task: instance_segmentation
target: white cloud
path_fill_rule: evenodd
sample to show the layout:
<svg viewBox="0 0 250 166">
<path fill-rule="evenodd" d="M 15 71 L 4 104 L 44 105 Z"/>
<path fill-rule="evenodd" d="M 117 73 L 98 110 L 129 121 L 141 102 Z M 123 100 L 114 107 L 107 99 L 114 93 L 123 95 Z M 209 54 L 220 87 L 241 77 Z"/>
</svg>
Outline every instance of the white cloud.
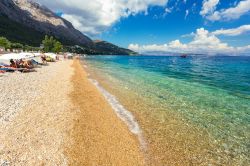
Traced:
<svg viewBox="0 0 250 166">
<path fill-rule="evenodd" d="M 200 15 L 205 16 L 210 14 L 214 12 L 215 11 L 217 4 L 218 6 L 219 0 L 203 0 L 203 4 L 201 12 L 200 10 Z"/>
<path fill-rule="evenodd" d="M 243 25 L 237 28 L 227 29 L 223 29 L 217 30 L 213 32 L 212 33 L 212 34 L 217 35 L 233 36 L 237 36 L 245 33 L 250 32 L 250 25 Z"/>
<path fill-rule="evenodd" d="M 243 25 L 239 27 L 235 28 L 228 29 L 224 29 L 216 30 L 212 32 L 210 32 L 210 34 L 218 36 L 218 35 L 229 36 L 237 36 L 250 32 L 250 24 L 246 25 Z M 190 32 L 192 33 L 182 35 L 181 37 L 183 38 L 190 37 L 194 37 L 195 35 L 195 33 L 194 32 Z"/>
<path fill-rule="evenodd" d="M 70 21 L 75 27 L 81 31 L 90 35 L 93 34 L 97 34 L 102 32 L 111 26 L 116 22 L 120 20 L 120 18 L 124 17 L 128 17 L 129 15 L 133 15 L 137 14 L 141 12 L 147 13 L 149 6 L 166 6 L 168 0 L 90 0 L 92 1 L 86 0 L 35 0 L 42 4 L 43 4 L 53 10 L 60 10 L 64 13 L 62 17 Z"/>
<path fill-rule="evenodd" d="M 194 32 L 190 32 L 192 33 L 182 35 L 181 37 L 184 38 L 190 37 L 194 37 L 195 35 L 195 33 Z"/>
<path fill-rule="evenodd" d="M 240 18 L 241 16 L 246 14 L 250 12 L 250 0 L 242 0 L 235 6 L 227 9 L 223 9 L 218 11 L 214 11 L 214 12 L 206 16 L 207 19 L 211 21 L 226 20 L 231 20 Z"/>
<path fill-rule="evenodd" d="M 250 45 L 246 45 L 248 46 L 238 47 L 235 48 L 238 52 L 247 53 L 249 54 L 250 52 Z"/>
<path fill-rule="evenodd" d="M 189 14 L 189 10 L 186 10 L 185 13 L 185 20 Z"/>
<path fill-rule="evenodd" d="M 165 8 L 165 12 L 166 14 L 171 13 L 171 9 L 167 8 Z"/>
<path fill-rule="evenodd" d="M 186 44 L 183 43 L 178 40 L 175 40 L 165 44 L 159 45 L 155 44 L 149 45 L 143 45 L 141 46 L 137 44 L 131 44 L 127 47 L 130 49 L 140 53 L 146 53 L 144 54 L 151 53 L 159 53 L 163 54 L 168 52 L 187 53 L 194 53 L 211 54 L 226 53 L 232 55 L 230 54 L 235 54 L 246 53 L 246 52 L 250 53 L 250 45 L 242 47 L 234 47 L 230 46 L 226 43 L 223 42 L 213 34 L 203 28 L 198 28 L 200 29 L 197 29 L 192 41 Z"/>
</svg>

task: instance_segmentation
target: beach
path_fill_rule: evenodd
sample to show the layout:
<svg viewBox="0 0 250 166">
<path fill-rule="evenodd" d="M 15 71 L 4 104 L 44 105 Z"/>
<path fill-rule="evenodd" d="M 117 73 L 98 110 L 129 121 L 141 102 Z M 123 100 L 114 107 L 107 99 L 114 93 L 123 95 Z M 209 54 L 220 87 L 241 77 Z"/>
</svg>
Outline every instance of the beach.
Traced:
<svg viewBox="0 0 250 166">
<path fill-rule="evenodd" d="M 0 117 L 0 164 L 13 165 L 144 165 L 143 151 L 140 147 L 137 137 L 129 131 L 125 123 L 120 120 L 102 95 L 88 79 L 87 74 L 81 66 L 79 61 L 66 60 L 50 64 L 37 69 L 37 72 L 27 73 L 11 73 L 0 75 L 1 94 L 0 99 L 1 106 Z"/>
<path fill-rule="evenodd" d="M 246 66 L 237 64 L 245 61 L 245 57 L 238 58 L 232 65 L 237 66 L 241 74 L 224 77 L 228 73 L 227 68 L 221 67 L 218 58 L 206 59 L 206 57 L 198 58 L 194 57 L 184 60 L 177 57 L 121 56 L 91 56 L 76 60 L 60 60 L 56 62 L 50 62 L 35 69 L 36 72 L 25 73 L 17 72 L 0 74 L 0 124 L 0 165 L 130 165 L 249 165 L 248 148 L 249 129 L 248 112 L 250 107 L 247 86 L 247 79 Z M 209 73 L 216 73 L 221 76 L 219 82 L 223 82 L 223 86 L 218 83 L 217 77 Z M 209 70 L 205 72 L 199 65 L 204 62 Z M 185 68 L 187 73 L 178 74 L 179 68 Z M 226 57 L 220 57 L 227 61 L 231 61 L 234 58 Z M 238 82 L 232 82 L 235 78 L 242 79 Z M 224 85 L 236 85 L 237 89 Z M 167 63 L 168 68 L 164 68 Z"/>
<path fill-rule="evenodd" d="M 198 1 L 182 0 L 90 0 L 0 0 L 0 162 L 0 166 L 122 166 L 250 166 L 250 0 L 202 0 Z"/>
</svg>

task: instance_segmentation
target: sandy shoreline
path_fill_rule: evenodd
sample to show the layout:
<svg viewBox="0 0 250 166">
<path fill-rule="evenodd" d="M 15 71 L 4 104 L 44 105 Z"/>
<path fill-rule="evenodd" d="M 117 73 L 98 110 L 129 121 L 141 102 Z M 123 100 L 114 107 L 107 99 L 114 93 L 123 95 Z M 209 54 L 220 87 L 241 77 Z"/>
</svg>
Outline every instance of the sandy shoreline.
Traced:
<svg viewBox="0 0 250 166">
<path fill-rule="evenodd" d="M 125 124 L 116 116 L 111 107 L 95 86 L 88 81 L 86 72 L 82 68 L 79 62 L 66 61 L 61 61 L 39 69 L 34 73 L 21 74 L 17 73 L 4 75 L 0 76 L 1 92 L 0 100 L 1 104 L 0 120 L 1 124 L 0 129 L 0 164 L 19 165 L 144 165 L 143 155 L 140 149 L 138 141 L 134 135 L 130 132 Z"/>
<path fill-rule="evenodd" d="M 75 120 L 74 126 L 70 136 L 73 140 L 72 148 L 66 150 L 70 159 L 70 165 L 143 165 L 143 156 L 140 150 L 138 140 L 128 129 L 124 122 L 121 121 L 116 115 L 110 106 L 102 95 L 96 88 L 87 78 L 87 73 L 82 68 L 79 61 L 75 61 L 73 65 L 75 69 L 75 73 L 72 80 L 73 80 L 74 90 L 70 96 L 73 99 L 74 105 L 78 107 L 79 112 Z"/>
</svg>

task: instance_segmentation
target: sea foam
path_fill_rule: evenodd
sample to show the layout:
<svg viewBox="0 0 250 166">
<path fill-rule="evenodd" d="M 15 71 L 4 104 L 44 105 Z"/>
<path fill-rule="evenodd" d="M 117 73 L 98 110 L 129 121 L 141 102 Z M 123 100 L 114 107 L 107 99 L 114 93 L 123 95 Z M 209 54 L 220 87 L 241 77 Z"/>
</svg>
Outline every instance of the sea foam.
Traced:
<svg viewBox="0 0 250 166">
<path fill-rule="evenodd" d="M 117 100 L 115 96 L 111 94 L 102 87 L 96 80 L 92 79 L 89 78 L 89 79 L 97 88 L 100 91 L 111 106 L 117 115 L 121 120 L 125 122 L 131 132 L 137 136 L 140 144 L 141 148 L 145 150 L 146 148 L 146 143 L 143 137 L 142 132 L 140 128 L 138 123 L 132 114 L 132 113 L 125 109 L 121 103 Z"/>
</svg>

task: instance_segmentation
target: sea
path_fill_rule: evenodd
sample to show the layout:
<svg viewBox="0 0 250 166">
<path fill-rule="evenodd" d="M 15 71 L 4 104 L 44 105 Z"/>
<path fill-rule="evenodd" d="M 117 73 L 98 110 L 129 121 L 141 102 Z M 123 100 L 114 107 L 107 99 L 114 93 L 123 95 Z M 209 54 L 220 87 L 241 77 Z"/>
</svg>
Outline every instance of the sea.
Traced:
<svg viewBox="0 0 250 166">
<path fill-rule="evenodd" d="M 89 74 L 89 78 L 98 88 L 109 102 L 116 112 L 119 117 L 126 123 L 131 131 L 137 137 L 149 165 L 250 165 L 250 57 L 246 56 L 214 56 L 196 55 L 183 58 L 179 56 L 88 56 L 84 58 L 83 65 Z"/>
</svg>

